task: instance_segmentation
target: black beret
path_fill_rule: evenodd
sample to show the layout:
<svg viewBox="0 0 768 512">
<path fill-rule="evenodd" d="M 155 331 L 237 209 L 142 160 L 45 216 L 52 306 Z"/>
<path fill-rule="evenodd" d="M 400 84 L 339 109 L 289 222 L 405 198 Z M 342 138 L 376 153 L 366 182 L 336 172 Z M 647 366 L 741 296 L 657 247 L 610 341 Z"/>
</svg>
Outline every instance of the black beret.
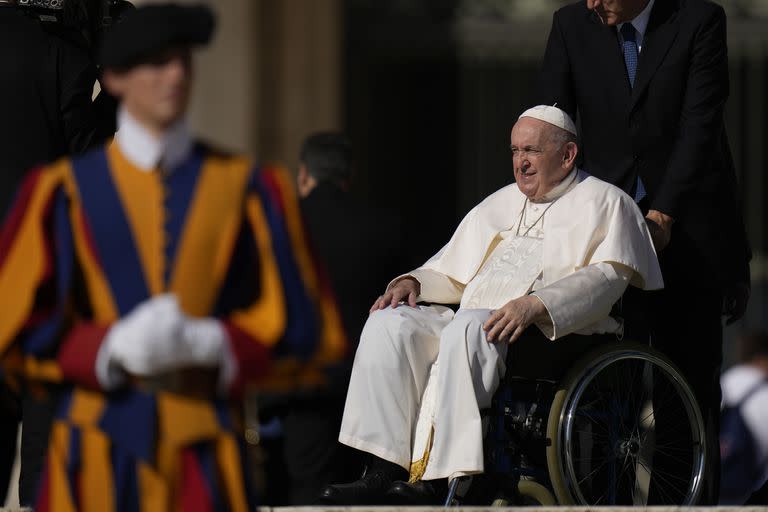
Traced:
<svg viewBox="0 0 768 512">
<path fill-rule="evenodd" d="M 100 62 L 103 67 L 109 69 L 129 69 L 153 57 L 155 53 L 177 45 L 186 46 L 204 45 L 209 42 L 215 27 L 215 19 L 212 10 L 204 5 L 192 6 L 183 6 L 175 4 L 151 4 L 128 12 L 121 21 L 112 26 L 105 36 L 100 55 Z"/>
</svg>

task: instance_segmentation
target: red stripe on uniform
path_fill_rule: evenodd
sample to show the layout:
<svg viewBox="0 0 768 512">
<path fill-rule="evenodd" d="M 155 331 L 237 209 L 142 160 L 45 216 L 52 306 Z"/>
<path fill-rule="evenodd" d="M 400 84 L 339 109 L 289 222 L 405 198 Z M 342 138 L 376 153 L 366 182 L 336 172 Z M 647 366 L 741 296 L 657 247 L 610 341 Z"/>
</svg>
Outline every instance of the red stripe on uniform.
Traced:
<svg viewBox="0 0 768 512">
<path fill-rule="evenodd" d="M 214 508 L 212 500 L 209 494 L 206 490 L 209 484 L 205 480 L 204 474 L 193 449 L 187 448 L 182 451 L 182 482 L 179 497 L 179 510 L 186 512 L 211 512 Z"/>
<path fill-rule="evenodd" d="M 275 171 L 264 168 L 260 176 L 270 196 L 270 200 L 279 207 L 280 214 L 285 215 L 285 206 L 279 184 L 275 177 Z"/>
<path fill-rule="evenodd" d="M 3 264 L 11 246 L 15 239 L 25 213 L 27 209 L 35 187 L 41 175 L 41 168 L 29 173 L 23 181 L 13 206 L 5 220 L 0 237 L 0 269 Z"/>
<path fill-rule="evenodd" d="M 40 484 L 34 507 L 35 512 L 50 512 L 50 499 L 49 495 L 50 491 L 50 483 L 48 463 L 47 457 L 44 464 L 44 470 L 40 480 Z"/>
<path fill-rule="evenodd" d="M 90 388 L 99 390 L 100 386 L 95 371 L 95 365 L 98 352 L 108 331 L 108 327 L 85 323 L 78 323 L 70 330 L 64 340 L 58 353 L 57 361 L 60 367 L 65 380 L 74 382 Z"/>
<path fill-rule="evenodd" d="M 230 388 L 231 396 L 240 396 L 245 389 L 245 385 L 250 381 L 266 375 L 270 365 L 270 349 L 243 331 L 230 322 L 224 321 L 222 323 L 228 335 L 230 348 L 237 362 L 238 368 L 238 373 Z"/>
</svg>

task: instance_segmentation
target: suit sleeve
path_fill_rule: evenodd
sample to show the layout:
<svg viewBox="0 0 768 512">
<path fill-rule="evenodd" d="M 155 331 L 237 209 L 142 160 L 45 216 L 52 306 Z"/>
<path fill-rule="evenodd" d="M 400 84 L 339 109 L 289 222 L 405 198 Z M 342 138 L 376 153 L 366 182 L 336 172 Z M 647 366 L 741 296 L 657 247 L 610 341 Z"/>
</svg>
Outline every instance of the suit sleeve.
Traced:
<svg viewBox="0 0 768 512">
<path fill-rule="evenodd" d="M 565 37 L 563 32 L 559 13 L 555 13 L 548 39 L 541 70 L 538 78 L 536 90 L 533 96 L 533 104 L 541 104 L 552 105 L 556 103 L 558 107 L 567 112 L 572 118 L 576 120 L 576 102 L 572 82 L 570 62 Z"/>
<path fill-rule="evenodd" d="M 717 144 L 722 132 L 724 106 L 729 93 L 729 88 L 725 13 L 719 5 L 700 27 L 694 41 L 680 118 L 679 130 L 663 181 L 651 207 L 677 219 L 687 195 L 693 193 L 699 180 L 697 174 L 702 168 L 706 168 L 710 153 Z"/>
</svg>

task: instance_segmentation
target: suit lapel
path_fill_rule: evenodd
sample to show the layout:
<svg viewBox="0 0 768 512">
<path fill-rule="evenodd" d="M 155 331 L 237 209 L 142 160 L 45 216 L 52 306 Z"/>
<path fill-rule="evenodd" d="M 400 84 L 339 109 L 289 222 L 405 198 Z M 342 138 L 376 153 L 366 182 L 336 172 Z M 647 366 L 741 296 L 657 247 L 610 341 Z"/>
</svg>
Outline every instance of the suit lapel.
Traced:
<svg viewBox="0 0 768 512">
<path fill-rule="evenodd" d="M 618 37 L 615 27 L 603 25 L 594 13 L 589 11 L 588 15 L 590 28 L 589 32 L 590 36 L 589 40 L 592 47 L 590 54 L 594 56 L 593 65 L 596 69 L 596 76 L 602 76 L 606 78 L 606 91 L 619 94 L 624 105 L 629 99 L 631 91 L 623 56 L 620 49 Z"/>
<path fill-rule="evenodd" d="M 642 51 L 640 55 L 637 74 L 632 94 L 631 108 L 633 109 L 647 87 L 659 66 L 664 59 L 672 45 L 679 31 L 678 7 L 676 1 L 668 0 L 657 0 L 653 8 L 643 41 Z"/>
</svg>

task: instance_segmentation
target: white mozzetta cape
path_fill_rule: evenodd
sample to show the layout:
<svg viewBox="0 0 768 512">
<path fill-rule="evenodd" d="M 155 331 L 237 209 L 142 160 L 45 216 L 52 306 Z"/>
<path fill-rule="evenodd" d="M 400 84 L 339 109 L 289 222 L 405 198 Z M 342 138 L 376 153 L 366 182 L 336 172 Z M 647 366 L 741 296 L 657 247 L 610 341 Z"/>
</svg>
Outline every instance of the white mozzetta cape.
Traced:
<svg viewBox="0 0 768 512">
<path fill-rule="evenodd" d="M 546 286 L 588 265 L 603 262 L 621 264 L 635 271 L 629 283 L 644 290 L 660 289 L 664 286 L 657 258 L 645 220 L 635 202 L 620 189 L 579 170 L 574 185 L 550 208 L 545 217 L 542 263 L 542 285 Z M 496 236 L 501 232 L 511 229 L 518 221 L 525 199 L 515 183 L 496 191 L 470 211 L 461 222 L 448 244 L 421 267 L 438 272 L 466 286 L 480 269 Z"/>
</svg>

